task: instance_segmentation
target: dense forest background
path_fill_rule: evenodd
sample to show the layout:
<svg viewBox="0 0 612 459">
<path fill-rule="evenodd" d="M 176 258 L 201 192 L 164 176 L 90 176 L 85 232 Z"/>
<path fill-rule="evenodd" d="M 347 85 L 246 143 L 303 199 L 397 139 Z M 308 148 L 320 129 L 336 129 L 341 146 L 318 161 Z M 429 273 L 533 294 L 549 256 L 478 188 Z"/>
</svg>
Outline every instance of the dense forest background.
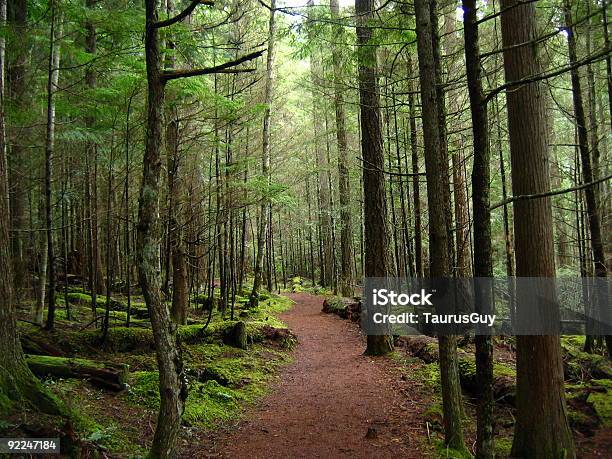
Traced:
<svg viewBox="0 0 612 459">
<path fill-rule="evenodd" d="M 16 335 L 19 327 L 27 353 L 60 357 L 80 355 L 78 334 L 88 333 L 88 344 L 118 351 L 119 343 L 146 339 L 128 330 L 151 330 L 151 358 L 145 366 L 148 390 L 160 381 L 161 399 L 148 408 L 160 408 L 160 422 L 153 438 L 152 457 L 173 457 L 187 394 L 182 357 L 180 341 L 189 342 L 202 329 L 216 330 L 227 321 L 233 338 L 242 344 L 246 310 L 259 320 L 283 308 L 285 299 L 271 294 L 300 290 L 350 298 L 361 293 L 362 277 L 606 277 L 612 258 L 611 138 L 612 82 L 607 2 L 595 0 L 481 1 L 455 0 L 291 2 L 241 0 L 140 2 L 108 0 L 0 0 L 1 41 L 0 52 L 0 153 L 4 204 L 0 208 L 3 282 L 0 291 L 0 406 L 12 399 L 29 399 L 42 411 L 65 414 L 65 408 L 30 376 Z M 567 350 L 558 337 L 518 337 L 509 345 L 518 370 L 514 455 L 528 457 L 574 457 L 576 452 L 567 418 L 561 361 Z M 467 451 L 463 435 L 458 340 L 455 336 L 438 338 L 443 442 L 456 451 Z M 494 369 L 493 348 L 501 344 L 488 336 L 472 339 L 476 377 L 477 455 L 493 456 Z M 612 341 L 586 323 L 586 337 L 571 352 L 595 355 L 596 379 L 607 382 Z M 390 337 L 369 337 L 367 354 L 389 354 L 394 344 Z M 60 353 L 62 338 L 77 350 Z M 204 356 L 213 364 L 221 354 Z M 607 306 L 608 296 L 596 300 Z"/>
</svg>

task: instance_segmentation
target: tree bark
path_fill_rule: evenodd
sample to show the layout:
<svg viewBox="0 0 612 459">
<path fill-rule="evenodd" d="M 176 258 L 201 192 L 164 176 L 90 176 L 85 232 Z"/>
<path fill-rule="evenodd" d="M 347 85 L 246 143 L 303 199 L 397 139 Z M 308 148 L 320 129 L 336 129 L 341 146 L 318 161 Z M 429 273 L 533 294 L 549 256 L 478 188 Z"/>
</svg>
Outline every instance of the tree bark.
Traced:
<svg viewBox="0 0 612 459">
<path fill-rule="evenodd" d="M 275 16 L 276 10 L 276 0 L 271 0 L 268 33 L 268 46 L 266 64 L 266 73 L 264 93 L 264 102 L 266 106 L 264 111 L 262 141 L 262 176 L 266 184 L 270 184 L 271 129 L 271 111 L 273 100 L 274 78 L 274 65 L 276 20 Z M 250 304 L 257 307 L 263 276 L 263 267 L 265 251 L 265 246 L 268 223 L 267 212 L 269 199 L 267 197 L 268 190 L 266 189 L 265 194 L 260 207 L 257 240 L 257 248 L 253 288 L 250 297 Z"/>
<path fill-rule="evenodd" d="M 339 193 L 341 237 L 340 248 L 341 261 L 340 280 L 340 293 L 344 296 L 352 296 L 354 292 L 353 285 L 353 278 L 352 241 L 353 235 L 351 214 L 350 183 L 345 111 L 344 106 L 344 98 L 341 78 L 343 74 L 341 49 L 336 45 L 332 45 L 332 51 L 334 82 L 334 98 L 336 125 L 336 136 L 338 151 L 338 189 Z M 339 16 L 339 0 L 330 0 L 330 7 L 332 20 L 337 20 Z M 338 39 L 342 39 L 344 30 L 341 25 L 334 25 L 334 36 Z"/>
<path fill-rule="evenodd" d="M 421 221 L 420 187 L 419 178 L 419 161 L 417 135 L 416 112 L 416 102 L 415 100 L 416 90 L 413 79 L 417 78 L 414 74 L 411 56 L 407 54 L 408 79 L 408 89 L 409 93 L 408 97 L 409 113 L 410 139 L 411 163 L 412 171 L 413 175 L 412 180 L 414 216 L 414 229 L 415 239 L 414 243 L 415 257 L 415 273 L 418 278 L 423 276 L 423 254 L 421 230 L 422 226 Z"/>
<path fill-rule="evenodd" d="M 578 145 L 580 156 L 583 183 L 590 183 L 596 180 L 592 166 L 590 150 L 595 146 L 589 144 L 587 124 L 582 96 L 582 86 L 578 68 L 572 68 L 571 72 L 572 94 L 578 137 Z M 584 189 L 585 198 L 595 276 L 604 280 L 607 276 L 607 269 L 602 234 L 600 217 L 595 187 L 591 186 Z M 564 5 L 565 23 L 566 21 L 569 58 L 570 65 L 577 63 L 576 40 L 576 29 L 571 26 L 572 22 L 571 7 L 569 1 L 565 0 Z M 607 313 L 607 308 L 600 309 L 608 303 L 608 294 L 605 282 L 597 285 L 594 291 L 596 310 L 592 313 L 598 312 Z M 606 336 L 608 355 L 612 358 L 612 336 Z M 601 317 L 603 322 L 607 323 L 606 318 Z M 587 328 L 589 322 L 587 317 Z"/>
<path fill-rule="evenodd" d="M 47 302 L 48 306 L 47 319 L 45 326 L 46 330 L 52 330 L 54 326 L 56 299 L 56 265 L 53 234 L 53 195 L 52 191 L 53 169 L 53 159 L 55 144 L 55 103 L 54 94 L 58 85 L 60 57 L 60 45 L 57 37 L 61 36 L 61 20 L 58 22 L 57 6 L 54 0 L 52 0 L 51 9 L 51 21 L 47 89 L 47 109 L 45 155 L 45 214 L 47 245 L 47 269 L 48 281 Z"/>
<path fill-rule="evenodd" d="M 26 402 L 33 408 L 52 415 L 66 415 L 66 411 L 62 404 L 41 385 L 27 367 L 21 345 L 18 337 L 13 300 L 13 275 L 11 249 L 9 232 L 10 220 L 7 158 L 6 153 L 5 106 L 5 39 L 3 34 L 0 38 L 0 267 L 0 334 L 0 398 L 2 415 L 7 414 L 14 403 L 21 405 Z M 7 5 L 6 0 L 0 0 L 0 27 L 5 28 Z"/>
<path fill-rule="evenodd" d="M 22 231 L 26 229 L 26 202 L 27 194 L 26 189 L 27 165 L 28 151 L 24 144 L 30 133 L 28 128 L 22 126 L 11 146 L 9 161 L 9 171 L 12 171 L 9 176 L 11 222 L 11 236 L 15 283 L 15 294 L 19 297 L 19 292 L 25 285 L 27 271 L 26 260 L 26 234 Z M 28 89 L 27 79 L 29 71 L 28 59 L 30 42 L 27 28 L 28 2 L 24 0 L 14 0 L 10 3 L 11 17 L 9 22 L 15 41 L 11 49 L 14 55 L 7 71 L 10 87 L 10 94 L 13 104 L 21 110 L 28 110 L 30 103 L 30 93 Z"/>
<path fill-rule="evenodd" d="M 364 230 L 365 262 L 365 277 L 386 277 L 389 273 L 388 251 L 389 247 L 385 193 L 384 158 L 381 127 L 380 98 L 377 77 L 377 49 L 370 41 L 372 37 L 372 29 L 370 25 L 374 17 L 374 0 L 356 0 L 355 5 L 357 17 L 357 44 L 359 81 L 361 136 L 361 145 L 363 161 Z M 366 355 L 382 355 L 392 351 L 393 347 L 390 337 L 385 335 L 367 335 Z"/>
<path fill-rule="evenodd" d="M 575 457 L 573 442 L 566 416 L 559 336 L 517 336 L 517 416 L 511 455 L 518 457 Z M 507 91 L 508 121 L 511 157 L 513 195 L 519 195 L 546 192 L 550 189 L 544 93 L 540 82 L 531 82 Z M 520 277 L 555 277 L 552 211 L 550 197 L 536 200 L 514 201 L 514 217 L 516 260 L 516 274 Z M 518 3 L 514 0 L 501 0 L 501 21 L 505 76 L 507 82 L 517 81 L 540 73 L 536 46 L 518 46 L 532 41 L 537 37 L 535 3 Z M 517 290 L 517 310 L 520 316 L 522 304 L 521 297 L 529 292 Z M 541 296 L 549 298 L 552 304 L 556 300 L 554 292 L 540 291 Z"/>
<path fill-rule="evenodd" d="M 472 196 L 474 219 L 474 244 L 478 249 L 478 255 L 474 260 L 474 278 L 493 278 L 490 209 L 490 159 L 489 130 L 486 106 L 483 102 L 482 74 L 480 63 L 479 32 L 478 28 L 476 0 L 463 0 L 466 71 L 471 113 L 474 150 L 472 181 Z M 478 334 L 475 336 L 476 356 L 476 366 L 478 395 L 477 400 L 477 431 L 476 458 L 494 458 L 493 429 L 493 354 L 492 337 Z M 476 312 L 487 314 L 491 313 L 492 293 L 486 282 L 477 285 L 475 292 Z"/>
<path fill-rule="evenodd" d="M 165 88 L 161 76 L 161 61 L 158 29 L 154 26 L 158 19 L 156 0 L 145 0 L 146 12 L 145 45 L 148 89 L 147 110 L 147 128 L 143 161 L 143 176 L 140 191 L 136 250 L 138 273 L 143 295 L 150 313 L 159 371 L 160 405 L 156 429 L 149 455 L 154 458 L 174 458 L 180 423 L 187 394 L 187 390 L 182 363 L 182 359 L 176 336 L 176 327 L 162 298 L 160 272 L 160 233 L 159 204 L 162 136 Z"/>
<path fill-rule="evenodd" d="M 439 90 L 440 84 L 440 75 L 436 68 L 436 60 L 439 56 L 439 43 L 437 37 L 436 4 L 435 0 L 415 0 L 417 35 L 417 45 L 419 60 L 423 124 L 429 217 L 430 277 L 436 279 L 447 279 L 451 277 L 452 252 L 452 239 L 450 235 L 451 222 L 448 159 L 444 141 L 444 131 L 442 114 L 444 110 L 440 105 L 443 101 Z M 457 362 L 456 338 L 452 336 L 439 336 L 440 364 L 445 434 L 445 442 L 448 446 L 458 450 L 465 450 L 461 423 L 461 396 Z"/>
</svg>

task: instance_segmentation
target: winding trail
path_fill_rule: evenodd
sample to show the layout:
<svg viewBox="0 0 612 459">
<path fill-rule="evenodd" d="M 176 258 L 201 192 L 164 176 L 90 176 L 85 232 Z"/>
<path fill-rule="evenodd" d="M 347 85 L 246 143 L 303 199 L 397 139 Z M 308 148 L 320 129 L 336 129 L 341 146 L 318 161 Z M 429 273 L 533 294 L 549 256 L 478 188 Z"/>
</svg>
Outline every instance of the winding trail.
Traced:
<svg viewBox="0 0 612 459">
<path fill-rule="evenodd" d="M 388 358 L 374 358 L 363 356 L 364 340 L 355 324 L 321 312 L 322 297 L 301 293 L 289 295 L 297 304 L 281 317 L 298 337 L 299 343 L 294 352 L 295 361 L 281 370 L 278 381 L 271 389 L 270 393 L 233 428 L 212 433 L 207 458 L 420 458 L 425 456 L 422 447 L 428 436 L 419 413 L 429 405 L 420 381 L 410 380 L 408 375 L 403 375 Z"/>
</svg>

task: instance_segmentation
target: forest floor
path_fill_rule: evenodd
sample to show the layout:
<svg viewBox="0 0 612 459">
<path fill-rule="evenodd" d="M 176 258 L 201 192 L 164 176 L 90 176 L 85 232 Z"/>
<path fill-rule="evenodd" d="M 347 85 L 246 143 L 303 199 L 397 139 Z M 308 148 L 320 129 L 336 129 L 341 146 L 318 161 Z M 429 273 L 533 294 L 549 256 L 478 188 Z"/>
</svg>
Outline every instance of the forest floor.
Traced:
<svg viewBox="0 0 612 459">
<path fill-rule="evenodd" d="M 280 316 L 298 338 L 298 345 L 294 352 L 294 362 L 280 370 L 279 379 L 268 395 L 236 425 L 210 434 L 202 441 L 208 444 L 208 457 L 240 457 L 269 458 L 304 457 L 417 458 L 424 457 L 428 438 L 423 413 L 431 403 L 431 394 L 418 374 L 406 375 L 390 359 L 364 356 L 365 342 L 356 324 L 321 312 L 323 297 L 305 293 L 289 294 L 296 303 L 294 307 Z M 185 457 L 201 457 L 202 453 L 198 444 L 184 452 Z"/>
<path fill-rule="evenodd" d="M 449 450 L 444 445 L 437 339 L 425 336 L 397 337 L 395 352 L 386 357 L 364 357 L 365 341 L 358 324 L 360 304 L 357 300 L 332 296 L 313 286 L 307 294 L 300 278 L 295 277 L 290 288 L 298 293 L 273 294 L 262 291 L 259 307 L 250 309 L 246 292 L 236 298 L 235 320 L 229 320 L 215 308 L 210 324 L 206 327 L 208 312 L 201 307 L 190 309 L 189 324 L 178 328 L 189 387 L 179 442 L 179 457 L 190 458 L 297 458 L 304 457 L 407 458 L 436 457 L 464 459 L 466 453 Z M 110 300 L 111 326 L 106 344 L 100 343 L 101 331 L 91 321 L 91 295 L 74 286 L 69 293 L 58 298 L 56 329 L 50 333 L 28 322 L 30 305 L 22 304 L 19 325 L 28 362 L 47 387 L 64 400 L 72 415 L 73 424 L 66 434 L 65 428 L 27 408 L 16 412 L 8 419 L 0 419 L 0 436 L 64 437 L 74 429 L 83 450 L 114 458 L 143 457 L 151 441 L 159 405 L 157 364 L 147 308 L 139 297 L 132 298 L 132 326 L 126 329 L 126 299 L 119 295 Z M 569 420 L 580 458 L 607 458 L 612 447 L 612 364 L 604 355 L 583 353 L 584 337 L 566 336 L 561 338 Z M 515 400 L 516 367 L 513 337 L 495 338 L 495 444 L 497 457 L 509 457 L 516 415 Z M 459 367 L 465 413 L 463 424 L 467 448 L 474 453 L 477 385 L 472 338 L 459 339 Z M 73 359 L 67 365 L 102 365 L 108 369 L 127 364 L 126 385 L 119 391 L 110 390 L 85 377 L 48 372 L 43 364 L 66 365 L 65 358 Z M 231 337 L 238 320 L 246 323 L 248 347 L 239 348 Z M 67 317 L 64 297 L 71 305 L 71 319 Z M 99 307 L 107 304 L 99 298 Z"/>
</svg>

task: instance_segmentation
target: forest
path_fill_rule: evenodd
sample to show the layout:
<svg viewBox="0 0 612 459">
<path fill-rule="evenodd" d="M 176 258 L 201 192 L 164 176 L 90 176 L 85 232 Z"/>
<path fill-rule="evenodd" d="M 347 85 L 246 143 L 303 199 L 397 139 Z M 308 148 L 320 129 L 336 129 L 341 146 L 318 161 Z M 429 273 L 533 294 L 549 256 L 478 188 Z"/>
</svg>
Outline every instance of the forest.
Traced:
<svg viewBox="0 0 612 459">
<path fill-rule="evenodd" d="M 612 309 L 608 269 L 612 266 L 612 74 L 608 0 L 0 0 L 0 456 L 31 457 L 41 454 L 80 458 L 494 458 L 602 458 L 612 451 Z M 496 314 L 513 325 L 529 316 L 549 319 L 552 332 L 422 332 L 368 331 L 368 278 L 419 280 L 497 279 L 504 292 L 478 287 L 469 296 L 479 314 Z M 523 278 L 574 284 L 577 295 L 544 286 L 536 292 L 543 309 L 535 308 Z"/>
</svg>

